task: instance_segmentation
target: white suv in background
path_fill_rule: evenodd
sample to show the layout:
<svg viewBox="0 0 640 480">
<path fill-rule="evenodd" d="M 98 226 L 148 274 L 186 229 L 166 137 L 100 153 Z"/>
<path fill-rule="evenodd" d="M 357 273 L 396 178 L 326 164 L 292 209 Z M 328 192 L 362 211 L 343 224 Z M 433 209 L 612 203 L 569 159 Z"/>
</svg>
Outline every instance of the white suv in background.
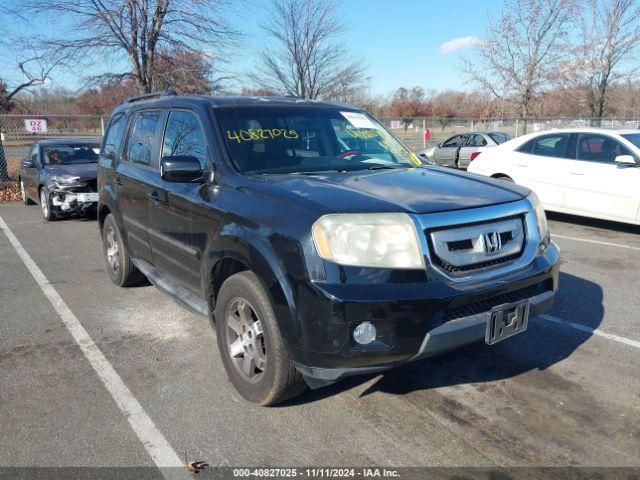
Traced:
<svg viewBox="0 0 640 480">
<path fill-rule="evenodd" d="M 582 128 L 580 129 L 554 130 L 528 134 L 490 149 L 483 149 L 467 168 L 469 172 L 513 182 L 527 187 L 536 192 L 546 210 L 561 212 L 640 225 L 639 209 L 640 204 L 640 130 L 612 130 L 596 128 Z"/>
</svg>

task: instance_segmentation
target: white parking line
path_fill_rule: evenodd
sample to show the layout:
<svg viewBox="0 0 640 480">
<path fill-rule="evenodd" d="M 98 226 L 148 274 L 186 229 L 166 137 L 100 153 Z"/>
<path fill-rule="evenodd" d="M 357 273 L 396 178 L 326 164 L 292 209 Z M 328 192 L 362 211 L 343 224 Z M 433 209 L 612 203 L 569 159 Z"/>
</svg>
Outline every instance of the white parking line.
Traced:
<svg viewBox="0 0 640 480">
<path fill-rule="evenodd" d="M 0 227 L 44 294 L 51 303 L 96 373 L 107 389 L 158 468 L 184 467 L 184 464 L 115 370 L 94 342 L 80 322 L 42 272 L 1 217 L 0 218 Z M 163 471 L 164 475 L 171 478 L 181 475 L 174 469 L 170 471 Z M 187 473 L 185 468 L 184 474 L 186 478 Z"/>
<path fill-rule="evenodd" d="M 557 238 L 570 240 L 601 245 L 620 248 L 632 250 L 640 251 L 640 247 L 631 246 L 615 243 L 595 240 L 579 238 L 577 237 L 566 236 L 557 234 L 552 234 L 552 238 Z"/>
<path fill-rule="evenodd" d="M 591 328 L 584 325 L 569 321 L 554 316 L 543 314 L 537 317 L 551 322 L 563 325 L 585 332 L 602 337 L 622 343 L 636 348 L 640 348 L 640 341 L 633 340 L 616 335 L 607 333 L 600 330 Z"/>
</svg>

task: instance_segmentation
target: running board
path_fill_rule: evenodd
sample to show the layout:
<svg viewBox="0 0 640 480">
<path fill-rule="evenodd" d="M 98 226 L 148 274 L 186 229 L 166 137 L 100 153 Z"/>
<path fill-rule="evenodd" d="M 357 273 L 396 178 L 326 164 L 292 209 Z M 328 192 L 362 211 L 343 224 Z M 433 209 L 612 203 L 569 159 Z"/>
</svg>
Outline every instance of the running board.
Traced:
<svg viewBox="0 0 640 480">
<path fill-rule="evenodd" d="M 192 312 L 208 318 L 208 306 L 206 301 L 176 285 L 166 276 L 161 275 L 154 267 L 144 260 L 136 259 L 132 259 L 132 263 L 148 278 L 150 282 L 154 285 L 161 291 L 177 301 L 183 307 Z"/>
</svg>

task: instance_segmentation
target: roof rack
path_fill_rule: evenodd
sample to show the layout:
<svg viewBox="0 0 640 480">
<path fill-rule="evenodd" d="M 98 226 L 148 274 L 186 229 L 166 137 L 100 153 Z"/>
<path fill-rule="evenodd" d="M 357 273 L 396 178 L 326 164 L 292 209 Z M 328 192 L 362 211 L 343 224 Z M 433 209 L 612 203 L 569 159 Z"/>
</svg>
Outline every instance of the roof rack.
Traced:
<svg viewBox="0 0 640 480">
<path fill-rule="evenodd" d="M 140 95 L 131 97 L 126 100 L 126 103 L 130 103 L 164 97 L 167 96 L 175 96 L 179 94 L 173 90 L 167 90 L 160 92 L 154 92 Z"/>
</svg>

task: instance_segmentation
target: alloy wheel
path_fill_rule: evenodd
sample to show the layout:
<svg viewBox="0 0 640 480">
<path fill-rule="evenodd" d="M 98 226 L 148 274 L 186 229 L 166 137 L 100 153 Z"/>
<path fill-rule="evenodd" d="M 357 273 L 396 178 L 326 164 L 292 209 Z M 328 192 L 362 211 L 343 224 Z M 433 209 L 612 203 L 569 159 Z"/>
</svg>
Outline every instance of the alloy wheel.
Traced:
<svg viewBox="0 0 640 480">
<path fill-rule="evenodd" d="M 49 202 L 46 193 L 43 188 L 40 192 L 40 202 L 43 215 L 45 218 L 49 218 Z"/>
<path fill-rule="evenodd" d="M 256 382 L 260 380 L 266 368 L 267 358 L 262 323 L 254 307 L 245 298 L 235 298 L 228 306 L 226 320 L 227 327 L 226 338 L 229 354 L 236 369 L 249 381 Z"/>
<path fill-rule="evenodd" d="M 119 247 L 116 234 L 114 228 L 111 226 L 109 226 L 107 231 L 106 240 L 106 254 L 108 263 L 113 272 L 117 272 L 119 268 L 120 264 L 120 260 Z"/>
</svg>

